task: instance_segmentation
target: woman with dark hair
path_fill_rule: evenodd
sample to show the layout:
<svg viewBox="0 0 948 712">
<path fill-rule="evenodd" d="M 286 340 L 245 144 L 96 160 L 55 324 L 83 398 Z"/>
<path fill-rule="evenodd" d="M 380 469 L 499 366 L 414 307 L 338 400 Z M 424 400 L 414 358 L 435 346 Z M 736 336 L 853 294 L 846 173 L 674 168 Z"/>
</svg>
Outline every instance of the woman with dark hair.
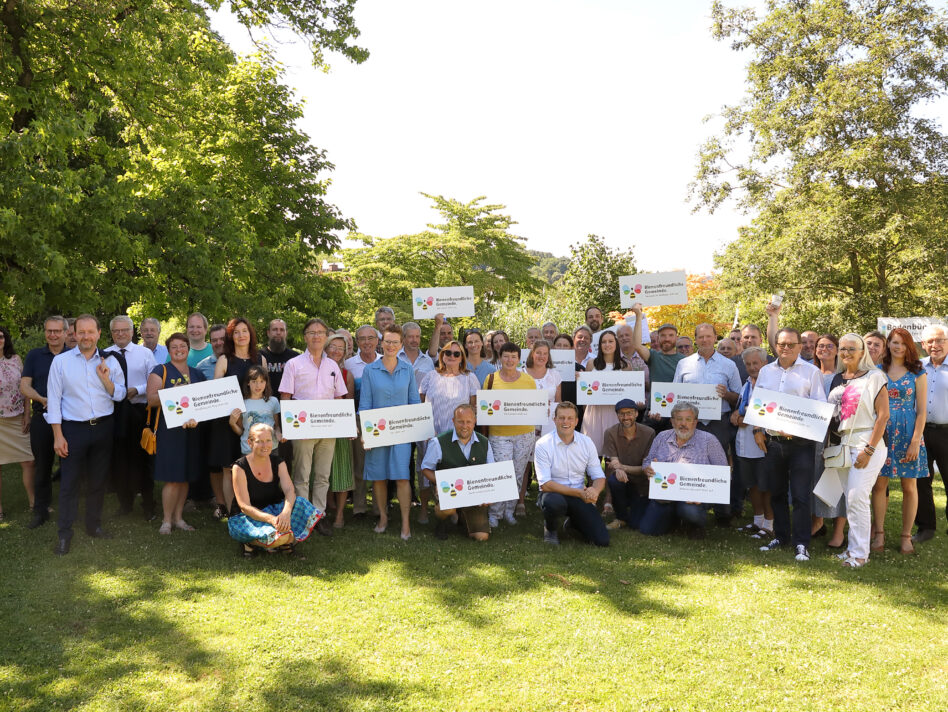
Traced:
<svg viewBox="0 0 948 712">
<path fill-rule="evenodd" d="M 559 333 L 553 341 L 553 350 L 575 350 L 573 337 L 567 333 Z M 572 381 L 562 381 L 561 386 L 561 399 L 576 404 L 576 378 Z M 576 429 L 581 431 L 582 424 L 585 407 L 577 405 L 578 413 L 578 421 Z M 584 367 L 574 357 L 575 373 L 584 372 Z"/>
<path fill-rule="evenodd" d="M 510 341 L 510 340 L 506 332 L 502 330 L 495 330 L 490 336 L 490 348 L 492 355 L 491 362 L 498 371 L 501 367 L 500 362 L 500 350 L 502 346 Z"/>
<path fill-rule="evenodd" d="M 890 479 L 899 477 L 902 490 L 902 526 L 900 552 L 904 554 L 914 553 L 911 534 L 918 507 L 917 479 L 928 476 L 928 460 L 923 435 L 927 413 L 927 376 L 910 333 L 902 328 L 894 328 L 888 335 L 881 369 L 886 373 L 889 399 L 889 419 L 886 430 L 888 441 L 888 456 L 872 491 L 873 523 L 873 538 L 871 550 L 875 552 L 884 550 L 884 525 L 887 502 L 886 492 Z"/>
<path fill-rule="evenodd" d="M 166 339 L 165 345 L 169 353 L 169 362 L 154 367 L 147 379 L 147 402 L 149 409 L 146 414 L 147 422 L 156 431 L 156 447 L 154 461 L 154 481 L 164 482 L 162 490 L 163 520 L 159 530 L 160 534 L 169 535 L 175 527 L 184 531 L 192 531 L 193 527 L 183 519 L 183 511 L 190 483 L 198 480 L 203 471 L 201 440 L 196 421 L 192 419 L 179 428 L 168 428 L 165 422 L 158 391 L 205 381 L 205 375 L 198 369 L 187 365 L 190 347 L 188 337 L 182 333 L 174 333 Z"/>
<path fill-rule="evenodd" d="M 464 333 L 463 340 L 468 369 L 474 373 L 477 378 L 479 384 L 483 384 L 490 373 L 496 372 L 496 367 L 487 358 L 487 348 L 484 337 L 479 329 L 471 328 Z"/>
<path fill-rule="evenodd" d="M 592 439 L 598 453 L 602 454 L 603 440 L 605 431 L 619 422 L 613 405 L 586 405 L 583 420 L 582 433 Z M 622 370 L 626 371 L 631 370 L 631 365 L 622 355 L 615 332 L 603 331 L 599 341 L 599 349 L 595 357 L 587 364 L 586 371 Z"/>
<path fill-rule="evenodd" d="M 831 383 L 837 371 L 837 362 L 839 341 L 835 335 L 826 333 L 818 337 L 815 349 L 815 365 L 820 369 L 824 382 L 824 389 L 828 395 Z"/>
<path fill-rule="evenodd" d="M 208 458 L 208 463 L 211 469 L 211 482 L 217 501 L 213 516 L 219 519 L 228 515 L 233 497 L 231 467 L 241 455 L 240 438 L 231 428 L 227 417 L 212 421 Z M 267 369 L 266 359 L 258 352 L 256 332 L 253 326 L 245 317 L 231 318 L 226 327 L 223 352 L 216 363 L 214 374 L 215 379 L 235 376 L 239 383 L 243 382 L 247 370 L 254 364 Z"/>
<path fill-rule="evenodd" d="M 5 327 L 0 327 L 0 347 L 2 354 L 0 361 L 0 468 L 6 464 L 19 463 L 22 471 L 22 480 L 28 496 L 30 509 L 34 508 L 34 487 L 35 465 L 29 437 L 30 415 L 30 408 L 20 392 L 19 387 L 23 369 L 22 361 L 16 353 L 9 331 Z M 3 520 L 2 504 L 0 504 L 0 521 Z"/>
</svg>

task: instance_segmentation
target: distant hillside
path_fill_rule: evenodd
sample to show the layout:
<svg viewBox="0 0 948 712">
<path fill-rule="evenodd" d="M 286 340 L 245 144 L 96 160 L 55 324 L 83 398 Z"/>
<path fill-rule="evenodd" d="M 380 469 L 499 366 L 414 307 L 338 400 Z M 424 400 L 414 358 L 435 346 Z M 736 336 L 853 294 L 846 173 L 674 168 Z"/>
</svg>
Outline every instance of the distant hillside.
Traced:
<svg viewBox="0 0 948 712">
<path fill-rule="evenodd" d="M 568 258 L 555 256 L 551 253 L 527 249 L 527 253 L 535 260 L 535 264 L 531 269 L 531 274 L 535 277 L 549 284 L 554 284 L 562 278 L 568 268 L 569 262 Z"/>
</svg>

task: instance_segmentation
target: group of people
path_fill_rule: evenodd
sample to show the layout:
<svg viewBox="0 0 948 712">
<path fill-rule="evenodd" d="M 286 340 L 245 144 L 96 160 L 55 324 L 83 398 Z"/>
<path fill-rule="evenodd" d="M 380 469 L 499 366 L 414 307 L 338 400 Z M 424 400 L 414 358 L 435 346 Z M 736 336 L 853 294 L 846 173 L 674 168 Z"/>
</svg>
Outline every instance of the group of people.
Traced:
<svg viewBox="0 0 948 712">
<path fill-rule="evenodd" d="M 890 482 L 898 478 L 903 492 L 899 552 L 908 553 L 935 534 L 934 462 L 943 474 L 948 466 L 948 375 L 945 326 L 929 326 L 922 337 L 923 358 L 907 330 L 837 336 L 779 326 L 780 307 L 770 304 L 766 332 L 750 323 L 720 339 L 711 324 L 698 325 L 691 340 L 670 323 L 650 331 L 641 307 L 634 307 L 620 324 L 605 328 L 602 310 L 590 306 L 581 325 L 566 333 L 550 322 L 527 330 L 522 350 L 503 330 L 454 332 L 454 326 L 438 314 L 426 348 L 418 323 L 397 324 L 391 308 L 378 308 L 374 322 L 350 332 L 315 317 L 304 324 L 301 353 L 289 348 L 286 323 L 272 319 L 261 347 L 253 324 L 241 316 L 213 326 L 199 312 L 188 316 L 185 333 L 173 333 L 159 344 L 161 324 L 145 318 L 136 330 L 129 316 L 115 316 L 107 326 L 112 343 L 101 349 L 102 330 L 96 316 L 49 317 L 44 324 L 46 344 L 20 360 L 8 331 L 0 329 L 0 464 L 20 462 L 32 512 L 29 528 L 42 527 L 52 512 L 53 468 L 60 458 L 56 554 L 69 553 L 82 485 L 86 500 L 84 527 L 91 537 L 109 538 L 101 518 L 106 491 L 115 491 L 121 515 L 131 513 L 137 497 L 147 520 L 160 518 L 159 534 L 194 530 L 184 517 L 190 502 L 209 502 L 247 557 L 262 551 L 288 551 L 315 532 L 328 537 L 345 526 L 349 499 L 354 517 L 374 516 L 376 533 L 388 531 L 391 499 L 397 499 L 400 538 L 412 538 L 412 502 L 418 503 L 417 523 L 425 524 L 433 512 L 435 536 L 444 540 L 456 529 L 477 542 L 524 516 L 531 482 L 536 480 L 546 542 L 556 545 L 563 530 L 601 547 L 623 527 L 659 537 L 677 529 L 694 538 L 705 537 L 710 513 L 720 526 L 731 526 L 749 500 L 754 518 L 742 527 L 764 552 L 787 548 L 798 561 L 808 561 L 812 537 L 826 535 L 845 566 L 857 568 L 886 546 L 884 524 Z M 429 402 L 436 436 L 428 441 L 365 449 L 362 439 L 287 439 L 281 427 L 280 400 L 354 399 L 356 411 Z M 823 444 L 744 423 L 755 387 L 834 404 L 835 415 Z M 511 460 L 520 494 L 514 500 L 456 509 L 441 508 L 434 488 L 446 469 Z M 233 375 L 241 385 L 245 407 L 217 420 L 167 428 L 158 391 Z M 668 501 L 648 497 L 653 462 L 731 467 L 729 504 Z M 645 372 L 646 400 L 623 398 L 613 405 L 576 405 L 576 384 L 553 366 L 553 350 L 573 351 L 576 371 L 635 370 Z M 551 419 L 535 425 L 477 426 L 476 393 L 480 390 L 545 390 Z M 695 403 L 676 402 L 668 419 L 649 406 L 651 382 L 712 384 L 720 398 L 720 417 L 702 418 Z M 812 493 L 822 473 L 836 469 L 844 486 L 839 502 L 827 503 Z M 154 495 L 155 482 L 161 482 L 160 509 Z"/>
</svg>

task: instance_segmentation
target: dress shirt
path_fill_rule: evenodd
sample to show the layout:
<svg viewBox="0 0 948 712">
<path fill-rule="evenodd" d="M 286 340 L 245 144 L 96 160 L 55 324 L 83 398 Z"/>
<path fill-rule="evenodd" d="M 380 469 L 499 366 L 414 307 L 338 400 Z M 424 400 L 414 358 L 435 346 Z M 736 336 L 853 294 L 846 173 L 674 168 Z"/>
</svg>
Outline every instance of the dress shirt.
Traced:
<svg viewBox="0 0 948 712">
<path fill-rule="evenodd" d="M 166 347 L 162 344 L 158 343 L 152 353 L 153 353 L 157 364 L 163 364 L 169 362 L 169 353 Z"/>
<path fill-rule="evenodd" d="M 357 380 L 361 379 L 365 367 L 379 358 L 377 355 L 373 361 L 368 363 L 363 360 L 361 356 L 358 353 L 351 357 L 344 362 L 345 369 L 352 374 L 354 379 Z"/>
<path fill-rule="evenodd" d="M 202 372 L 207 380 L 214 380 L 214 374 L 218 357 L 212 353 L 212 354 L 202 360 L 193 367 Z"/>
<path fill-rule="evenodd" d="M 704 359 L 699 353 L 695 353 L 682 359 L 677 364 L 673 383 L 686 383 L 720 385 L 724 385 L 728 391 L 739 393 L 742 386 L 736 365 L 730 359 L 715 351 L 709 360 Z M 731 405 L 722 397 L 721 402 L 721 411 L 722 415 L 731 411 Z"/>
<path fill-rule="evenodd" d="M 147 347 L 129 342 L 123 349 L 113 345 L 109 347 L 104 351 L 123 353 L 128 371 L 127 376 L 127 387 L 136 389 L 137 394 L 130 402 L 144 405 L 147 401 L 146 389 L 147 385 L 147 378 L 157 364 L 154 354 Z"/>
<path fill-rule="evenodd" d="M 822 374 L 818 368 L 799 357 L 789 368 L 785 369 L 780 365 L 779 360 L 764 365 L 760 370 L 755 386 L 768 390 L 811 399 L 826 402 L 826 396 Z"/>
<path fill-rule="evenodd" d="M 576 489 L 584 489 L 586 475 L 595 480 L 605 477 L 595 445 L 591 438 L 574 430 L 572 442 L 567 444 L 562 441 L 556 430 L 538 439 L 535 448 L 535 469 L 538 483 L 541 487 L 548 482 L 555 482 Z"/>
<path fill-rule="evenodd" d="M 427 444 L 424 457 L 421 464 L 421 469 L 428 469 L 433 471 L 437 471 L 437 466 L 440 462 L 442 457 L 442 452 L 440 442 L 437 436 L 430 439 Z M 459 443 L 459 446 L 466 459 L 469 459 L 472 447 L 474 443 L 479 441 L 485 436 L 480 436 L 474 431 L 467 444 Z M 487 446 L 487 459 L 485 464 L 489 464 L 495 462 L 491 446 L 488 441 Z M 457 442 L 459 439 L 456 430 L 452 426 L 452 442 Z"/>
<path fill-rule="evenodd" d="M 921 360 L 927 376 L 927 386 L 928 390 L 926 423 L 933 424 L 948 424 L 948 359 L 944 360 L 941 365 L 936 367 L 929 356 Z"/>
<path fill-rule="evenodd" d="M 64 421 L 84 421 L 112 415 L 115 403 L 125 398 L 124 374 L 118 361 L 113 357 L 107 357 L 107 365 L 110 370 L 110 379 L 114 386 L 114 392 L 110 398 L 95 369 L 102 360 L 98 352 L 87 360 L 77 346 L 59 354 L 52 361 L 47 386 L 48 392 L 47 423 L 60 424 Z"/>
<path fill-rule="evenodd" d="M 410 361 L 403 347 L 398 354 L 398 358 L 406 362 L 413 368 L 416 380 L 416 382 L 420 385 L 425 375 L 429 372 L 435 370 L 434 360 L 423 350 L 419 350 L 419 354 L 414 362 Z"/>
<path fill-rule="evenodd" d="M 698 464 L 724 466 L 728 465 L 727 458 L 719 442 L 715 436 L 705 431 L 696 430 L 690 439 L 682 445 L 678 445 L 676 432 L 672 429 L 658 433 L 655 437 L 649 452 L 643 462 L 643 467 L 650 467 L 652 462 Z"/>
<path fill-rule="evenodd" d="M 319 364 L 316 363 L 311 353 L 308 349 L 301 354 L 287 361 L 284 367 L 280 387 L 280 393 L 287 393 L 297 400 L 315 400 L 341 398 L 348 394 L 348 389 L 337 363 L 322 352 Z"/>
</svg>

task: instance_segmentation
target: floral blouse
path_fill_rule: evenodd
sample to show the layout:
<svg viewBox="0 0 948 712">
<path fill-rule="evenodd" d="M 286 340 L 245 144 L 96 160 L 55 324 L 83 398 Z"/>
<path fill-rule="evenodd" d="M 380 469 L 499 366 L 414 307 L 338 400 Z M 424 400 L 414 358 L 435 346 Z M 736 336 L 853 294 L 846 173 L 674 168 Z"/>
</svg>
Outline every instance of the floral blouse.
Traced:
<svg viewBox="0 0 948 712">
<path fill-rule="evenodd" d="M 6 418 L 23 415 L 25 407 L 24 399 L 19 390 L 19 383 L 22 372 L 22 363 L 18 354 L 8 358 L 0 359 L 0 417 Z"/>
</svg>

